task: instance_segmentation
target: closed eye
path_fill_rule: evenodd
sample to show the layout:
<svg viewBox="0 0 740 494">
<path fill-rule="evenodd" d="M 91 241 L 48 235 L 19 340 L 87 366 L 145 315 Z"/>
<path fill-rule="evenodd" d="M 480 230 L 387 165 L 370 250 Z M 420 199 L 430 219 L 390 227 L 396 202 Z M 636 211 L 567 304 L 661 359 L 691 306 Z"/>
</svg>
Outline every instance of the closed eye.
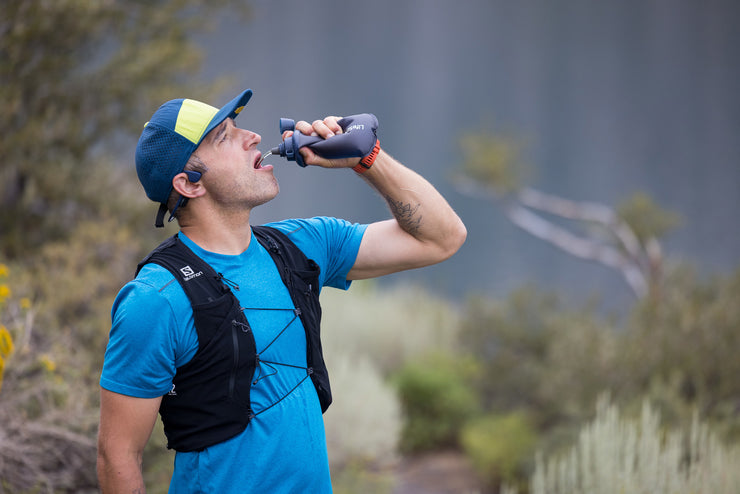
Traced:
<svg viewBox="0 0 740 494">
<path fill-rule="evenodd" d="M 212 138 L 213 140 L 212 142 L 220 143 L 224 141 L 228 132 L 228 118 L 218 126 L 215 130 L 215 134 Z"/>
</svg>

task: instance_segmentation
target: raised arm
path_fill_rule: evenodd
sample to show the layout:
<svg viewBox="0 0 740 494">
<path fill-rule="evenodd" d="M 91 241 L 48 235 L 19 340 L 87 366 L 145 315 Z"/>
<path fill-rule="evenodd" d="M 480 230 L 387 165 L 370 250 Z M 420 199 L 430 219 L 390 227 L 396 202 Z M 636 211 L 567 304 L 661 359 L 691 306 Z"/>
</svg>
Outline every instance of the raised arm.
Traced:
<svg viewBox="0 0 740 494">
<path fill-rule="evenodd" d="M 132 493 L 143 494 L 145 490 L 141 468 L 144 448 L 150 436 L 156 420 L 161 398 L 147 399 L 136 398 L 122 395 L 101 388 L 101 412 L 98 445 L 97 472 L 102 494 Z"/>
<path fill-rule="evenodd" d="M 356 261 L 348 275 L 348 279 L 362 279 L 376 277 L 408 269 L 417 268 L 440 262 L 452 256 L 464 243 L 467 233 L 464 224 L 440 193 L 422 176 L 401 164 L 382 149 L 371 168 L 361 175 L 384 199 L 389 207 L 394 219 L 374 223 L 369 225 L 363 237 Z M 296 129 L 308 134 L 314 132 L 324 137 L 343 132 L 333 116 L 309 125 L 305 122 L 298 122 Z M 337 160 L 331 161 L 319 157 L 309 149 L 303 148 L 302 153 L 306 164 L 327 167 L 354 167 L 360 159 Z"/>
</svg>

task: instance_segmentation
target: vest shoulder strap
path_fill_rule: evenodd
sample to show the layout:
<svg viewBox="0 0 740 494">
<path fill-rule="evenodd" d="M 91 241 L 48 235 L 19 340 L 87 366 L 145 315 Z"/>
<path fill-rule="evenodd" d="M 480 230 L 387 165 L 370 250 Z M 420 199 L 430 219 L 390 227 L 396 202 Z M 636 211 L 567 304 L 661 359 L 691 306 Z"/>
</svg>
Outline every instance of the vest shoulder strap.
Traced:
<svg viewBox="0 0 740 494">
<path fill-rule="evenodd" d="M 312 271 L 316 269 L 316 265 L 314 261 L 308 259 L 303 251 L 299 249 L 291 239 L 284 233 L 272 227 L 262 226 L 254 226 L 252 229 L 257 239 L 269 253 L 278 267 L 283 281 L 286 286 L 290 287 L 285 268 L 289 268 L 299 272 L 306 271 Z"/>
<path fill-rule="evenodd" d="M 222 277 L 207 263 L 198 256 L 179 239 L 177 235 L 173 235 L 157 247 L 138 264 L 136 274 L 142 269 L 145 264 L 154 263 L 168 269 L 183 288 L 193 306 L 213 301 L 228 290 L 222 281 Z"/>
<path fill-rule="evenodd" d="M 155 263 L 169 270 L 181 285 L 193 305 L 209 302 L 227 290 L 223 282 L 223 277 L 185 245 L 176 234 L 163 242 L 143 259 L 137 266 L 136 275 L 147 263 Z M 254 226 L 252 229 L 258 241 L 268 252 L 278 268 L 282 281 L 291 290 L 293 283 L 288 272 L 315 272 L 318 266 L 304 254 L 286 234 L 272 227 L 262 226 Z"/>
</svg>

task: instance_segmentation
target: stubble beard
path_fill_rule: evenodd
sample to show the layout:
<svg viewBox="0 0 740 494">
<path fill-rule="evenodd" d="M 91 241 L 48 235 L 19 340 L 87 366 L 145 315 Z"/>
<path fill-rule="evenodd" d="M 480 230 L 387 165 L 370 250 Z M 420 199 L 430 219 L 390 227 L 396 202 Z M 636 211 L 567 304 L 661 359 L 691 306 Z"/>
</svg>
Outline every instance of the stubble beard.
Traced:
<svg viewBox="0 0 740 494">
<path fill-rule="evenodd" d="M 275 198 L 279 192 L 279 185 L 273 175 L 272 181 L 256 181 L 243 185 L 233 184 L 229 187 L 222 188 L 218 187 L 212 191 L 212 196 L 214 200 L 219 207 L 226 211 L 239 212 L 249 211 L 255 207 L 263 205 Z"/>
</svg>

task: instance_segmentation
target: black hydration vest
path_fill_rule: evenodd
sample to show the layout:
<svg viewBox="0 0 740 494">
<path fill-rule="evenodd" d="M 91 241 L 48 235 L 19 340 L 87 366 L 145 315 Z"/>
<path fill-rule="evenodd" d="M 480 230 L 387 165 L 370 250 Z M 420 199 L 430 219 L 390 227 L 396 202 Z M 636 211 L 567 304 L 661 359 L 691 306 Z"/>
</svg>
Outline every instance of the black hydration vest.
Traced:
<svg viewBox="0 0 740 494">
<path fill-rule="evenodd" d="M 179 282 L 191 302 L 198 339 L 198 349 L 191 361 L 176 370 L 171 391 L 163 397 L 159 411 L 163 422 L 169 448 L 179 451 L 199 451 L 228 439 L 242 432 L 254 416 L 250 400 L 250 387 L 258 362 L 254 337 L 249 324 L 237 299 L 221 275 L 194 253 L 174 235 L 161 244 L 138 264 L 137 274 L 146 263 L 155 263 L 168 269 Z M 307 257 L 285 234 L 271 227 L 253 226 L 252 230 L 260 244 L 269 252 L 292 299 L 296 314 L 302 322 L 306 333 L 307 349 L 307 371 L 317 392 L 323 414 L 332 402 L 327 369 L 324 362 L 320 339 L 319 266 Z"/>
</svg>

